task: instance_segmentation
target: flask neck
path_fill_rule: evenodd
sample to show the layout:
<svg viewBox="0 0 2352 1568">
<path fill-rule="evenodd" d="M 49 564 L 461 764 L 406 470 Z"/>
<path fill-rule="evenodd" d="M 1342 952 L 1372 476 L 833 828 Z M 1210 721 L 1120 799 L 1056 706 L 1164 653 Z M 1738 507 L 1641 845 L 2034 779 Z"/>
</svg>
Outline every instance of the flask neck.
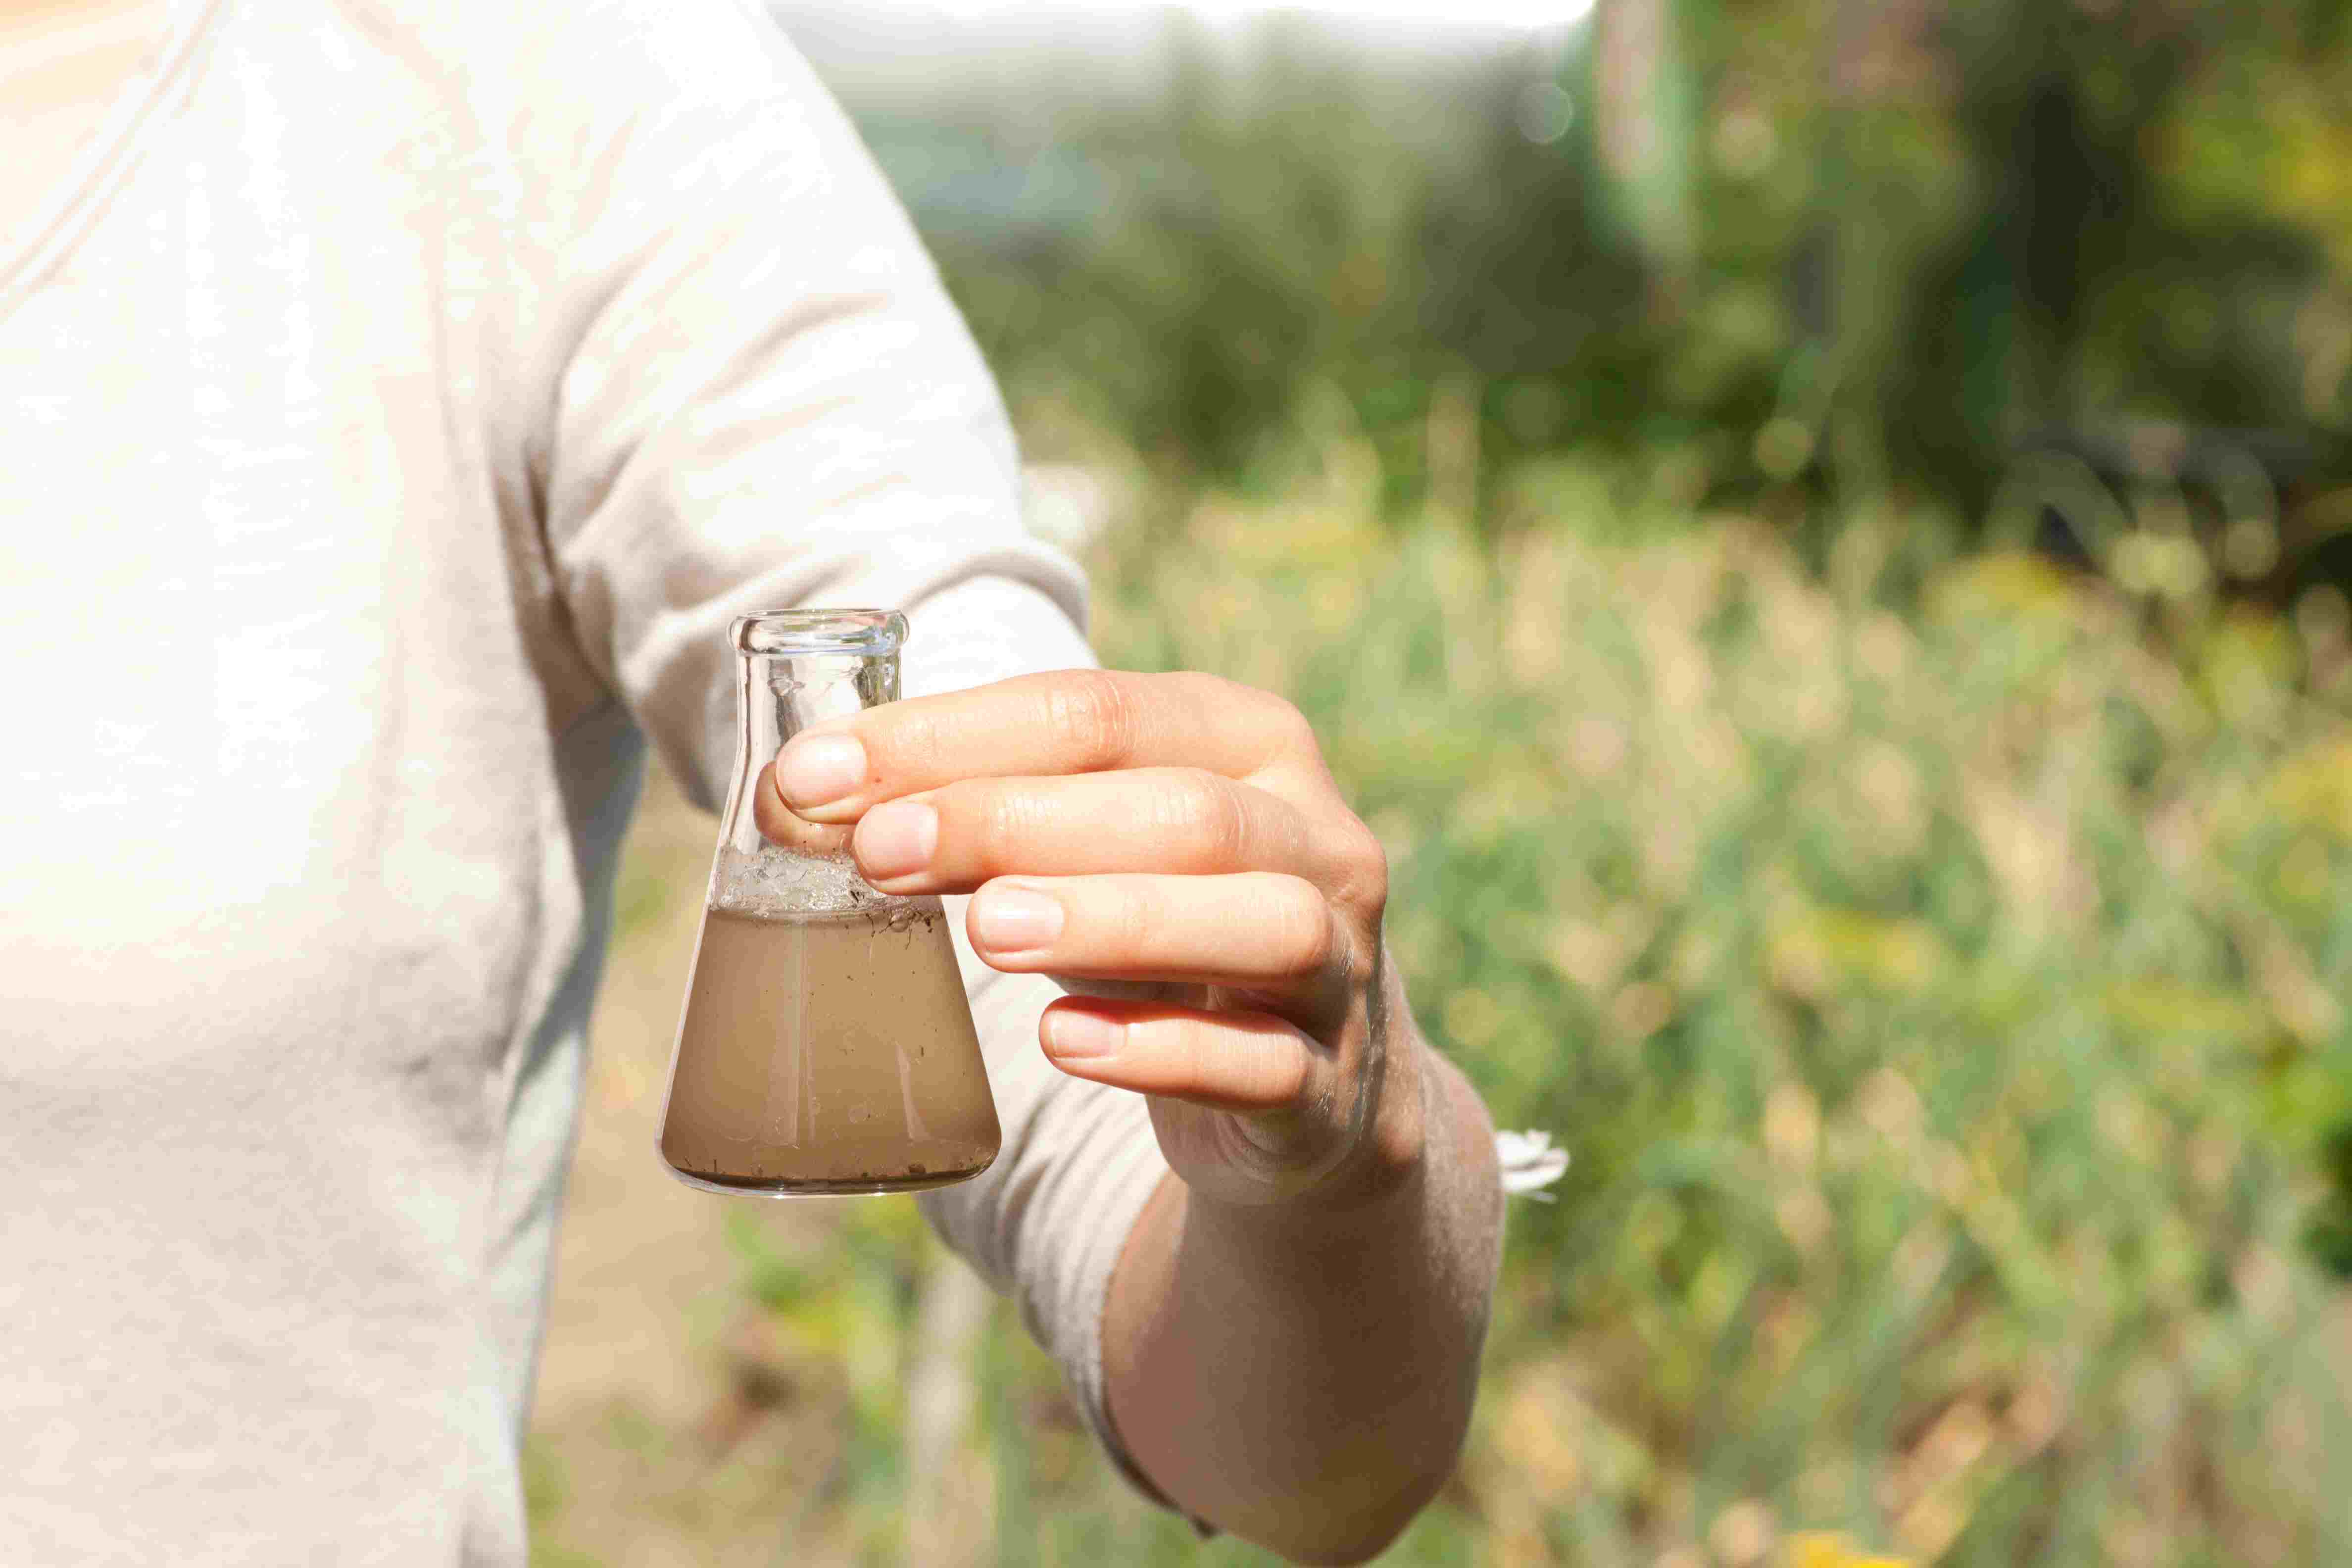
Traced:
<svg viewBox="0 0 2352 1568">
<path fill-rule="evenodd" d="M 898 694 L 898 656 L 755 655 L 742 655 L 739 675 L 739 757 L 727 811 L 724 838 L 739 854 L 751 855 L 779 847 L 765 843 L 758 826 L 754 805 L 763 775 L 786 741 L 814 724 L 896 700 Z M 804 852 L 835 848 L 833 839 L 846 840 L 844 832 L 812 836 L 808 843 L 797 847 Z"/>
<path fill-rule="evenodd" d="M 814 725 L 895 700 L 899 697 L 899 648 L 907 633 L 903 616 L 884 610 L 836 612 L 782 612 L 745 617 L 735 624 L 733 639 L 739 660 L 738 760 L 723 831 L 724 843 L 741 856 L 774 850 L 761 837 L 753 807 L 763 773 L 786 741 Z"/>
</svg>

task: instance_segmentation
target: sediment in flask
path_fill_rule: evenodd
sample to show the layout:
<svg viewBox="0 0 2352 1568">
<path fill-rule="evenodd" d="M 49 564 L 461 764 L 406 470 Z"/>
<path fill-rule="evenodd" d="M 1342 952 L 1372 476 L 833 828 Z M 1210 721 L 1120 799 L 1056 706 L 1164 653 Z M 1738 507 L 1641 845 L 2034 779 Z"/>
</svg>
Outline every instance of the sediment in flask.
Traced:
<svg viewBox="0 0 2352 1568">
<path fill-rule="evenodd" d="M 936 900 L 879 899 L 859 908 L 778 913 L 717 905 L 707 910 L 682 1024 L 660 1145 L 665 1161 L 687 1180 L 725 1190 L 777 1193 L 898 1191 L 946 1184 L 982 1171 L 998 1152 L 1000 1130 L 944 917 Z"/>
</svg>

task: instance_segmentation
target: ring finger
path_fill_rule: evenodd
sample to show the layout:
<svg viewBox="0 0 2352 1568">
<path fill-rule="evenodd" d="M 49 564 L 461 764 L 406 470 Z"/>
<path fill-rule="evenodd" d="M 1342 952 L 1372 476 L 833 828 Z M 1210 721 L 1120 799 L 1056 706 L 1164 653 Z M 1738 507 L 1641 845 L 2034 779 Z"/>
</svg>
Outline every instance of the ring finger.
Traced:
<svg viewBox="0 0 2352 1568">
<path fill-rule="evenodd" d="M 1216 876 L 1114 875 L 1052 879 L 1006 878 L 990 881 L 972 898 L 965 924 L 975 951 L 992 967 L 1010 972 L 1223 985 L 1333 1003 L 1342 1002 L 1352 957 L 1346 934 L 1319 889 L 1296 876 L 1263 872 Z"/>
</svg>

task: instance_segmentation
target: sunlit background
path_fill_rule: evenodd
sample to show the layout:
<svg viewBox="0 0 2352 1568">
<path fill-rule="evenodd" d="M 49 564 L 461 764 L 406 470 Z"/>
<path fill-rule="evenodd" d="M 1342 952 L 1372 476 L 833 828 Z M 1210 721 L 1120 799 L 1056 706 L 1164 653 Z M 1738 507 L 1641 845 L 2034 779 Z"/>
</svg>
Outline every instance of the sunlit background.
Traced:
<svg viewBox="0 0 2352 1568">
<path fill-rule="evenodd" d="M 784 5 L 779 16 L 856 115 L 995 363 L 1025 441 L 1031 525 L 1087 558 L 1109 662 L 1215 669 L 1292 695 L 1395 866 L 1390 934 L 1426 1030 L 1475 1078 L 1505 1127 L 1550 1129 L 1575 1154 L 1553 1203 L 1517 1200 L 1475 1432 L 1458 1477 L 1387 1561 L 1423 1565 L 2304 1564 L 2352 1561 L 2343 1275 L 2352 1271 L 2351 884 L 2352 7 L 2335 0 L 1624 0 L 1579 5 L 1310 6 Z M 528 1468 L 541 1563 L 1239 1563 L 1118 1488 L 1012 1317 L 940 1254 L 901 1199 L 774 1206 L 714 1200 L 666 1181 L 650 1146 L 712 829 L 657 783 L 633 840 Z"/>
<path fill-rule="evenodd" d="M 1219 23 L 1254 23 L 1272 14 L 1326 17 L 1343 22 L 1398 20 L 1450 28 L 1491 25 L 1527 29 L 1564 26 L 1580 20 L 1591 8 L 1591 0 L 1472 0 L 1450 6 L 1440 0 L 1313 0 L 1309 3 L 1273 4 L 1264 0 L 1199 0 L 1181 8 L 1181 14 L 1197 20 Z M 1036 26 L 1040 19 L 1039 7 L 1012 0 L 951 0 L 937 5 L 906 4 L 862 8 L 868 15 L 882 13 L 902 17 L 938 17 Z M 1053 22 L 1085 12 L 1163 17 L 1179 8 L 1150 0 L 1108 0 L 1090 7 L 1065 7 L 1062 17 L 1055 17 L 1049 7 L 1044 16 Z M 787 24 L 803 25 L 821 7 L 798 8 Z"/>
</svg>

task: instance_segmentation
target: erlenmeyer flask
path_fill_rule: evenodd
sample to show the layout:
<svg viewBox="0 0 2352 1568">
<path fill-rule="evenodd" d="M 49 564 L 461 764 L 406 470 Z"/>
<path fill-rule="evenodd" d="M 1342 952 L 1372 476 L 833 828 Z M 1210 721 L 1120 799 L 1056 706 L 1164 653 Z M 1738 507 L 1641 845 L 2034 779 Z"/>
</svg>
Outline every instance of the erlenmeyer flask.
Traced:
<svg viewBox="0 0 2352 1568">
<path fill-rule="evenodd" d="M 1001 1132 L 940 899 L 884 894 L 863 880 L 847 854 L 845 832 L 805 826 L 790 846 L 768 842 L 758 826 L 756 803 L 781 743 L 809 724 L 897 699 L 905 617 L 885 610 L 774 611 L 737 619 L 730 635 L 740 661 L 738 766 L 719 838 L 666 1100 L 660 1154 L 680 1180 L 714 1191 L 779 1195 L 898 1192 L 935 1187 L 979 1174 L 997 1155 Z"/>
</svg>

